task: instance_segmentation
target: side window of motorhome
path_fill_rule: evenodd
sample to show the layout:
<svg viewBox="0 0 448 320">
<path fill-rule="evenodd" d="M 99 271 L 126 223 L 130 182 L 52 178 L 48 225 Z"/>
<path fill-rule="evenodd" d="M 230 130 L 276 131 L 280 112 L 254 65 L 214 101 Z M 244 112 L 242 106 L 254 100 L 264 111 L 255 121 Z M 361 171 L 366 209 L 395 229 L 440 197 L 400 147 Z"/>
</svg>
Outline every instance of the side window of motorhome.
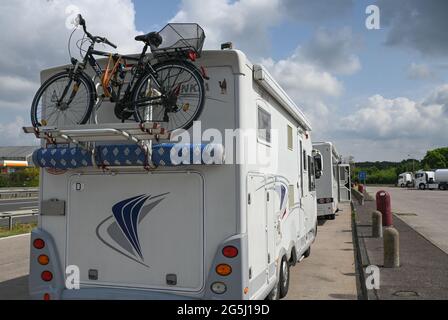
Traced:
<svg viewBox="0 0 448 320">
<path fill-rule="evenodd" d="M 266 111 L 260 107 L 258 107 L 258 138 L 265 142 L 270 143 L 271 141 L 271 115 Z"/>
<path fill-rule="evenodd" d="M 303 157 L 302 162 L 303 160 L 303 165 L 305 172 L 307 169 L 307 154 L 305 149 L 303 152 Z"/>
<path fill-rule="evenodd" d="M 294 185 L 289 185 L 288 188 L 288 196 L 289 204 L 289 208 L 292 208 L 294 206 L 295 202 L 294 189 Z"/>
<path fill-rule="evenodd" d="M 302 199 L 304 195 L 303 180 L 303 162 L 301 158 L 301 157 L 303 153 L 303 144 L 301 139 L 300 142 L 300 148 L 299 152 L 300 166 L 300 183 L 301 195 Z"/>
<path fill-rule="evenodd" d="M 289 125 L 287 125 L 287 145 L 289 150 L 293 150 L 293 128 Z"/>
<path fill-rule="evenodd" d="M 315 184 L 314 163 L 311 156 L 308 156 L 308 163 L 309 171 L 308 169 L 309 187 L 309 191 L 314 191 L 315 189 Z"/>
</svg>

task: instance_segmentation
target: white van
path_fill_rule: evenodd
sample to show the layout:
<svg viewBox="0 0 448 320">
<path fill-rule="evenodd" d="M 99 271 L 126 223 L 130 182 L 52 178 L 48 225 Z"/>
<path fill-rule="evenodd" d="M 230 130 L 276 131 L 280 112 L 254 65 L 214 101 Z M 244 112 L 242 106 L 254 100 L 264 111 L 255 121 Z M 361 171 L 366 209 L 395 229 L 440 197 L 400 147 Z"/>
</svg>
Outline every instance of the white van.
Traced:
<svg viewBox="0 0 448 320">
<path fill-rule="evenodd" d="M 215 148 L 215 163 L 206 165 L 203 160 L 191 165 L 175 165 L 164 157 L 176 147 L 168 141 L 153 142 L 152 157 L 158 157 L 156 169 L 144 170 L 137 144 L 130 143 L 151 138 L 133 122 L 117 123 L 112 106 L 104 102 L 99 111 L 97 123 L 64 128 L 40 128 L 39 137 L 51 137 L 57 145 L 42 143 L 42 147 L 34 155 L 34 161 L 40 168 L 40 214 L 38 226 L 31 234 L 30 294 L 33 299 L 247 299 L 281 298 L 287 294 L 289 283 L 289 267 L 308 255 L 316 234 L 317 223 L 314 166 L 312 155 L 311 126 L 301 111 L 263 67 L 251 63 L 242 52 L 235 50 L 220 51 L 204 51 L 197 63 L 206 67 L 209 78 L 206 82 L 206 103 L 200 118 L 202 130 L 195 125 L 189 132 L 199 131 L 199 137 L 206 129 L 214 128 L 224 136 L 225 129 L 252 129 L 256 134 L 231 139 L 234 145 L 224 144 L 225 149 Z M 262 165 L 248 161 L 235 162 L 230 154 L 275 154 L 275 165 Z M 80 289 L 69 290 L 65 284 L 67 273 L 74 276 L 79 268 Z M 93 156 L 75 144 L 83 142 L 93 145 L 97 153 Z M 182 148 L 201 154 L 204 145 L 184 144 Z M 41 72 L 42 81 L 64 68 L 59 67 Z M 50 260 L 45 264 L 38 258 L 44 254 Z M 102 157 L 102 166 L 98 165 L 96 157 Z M 25 132 L 32 132 L 33 128 L 24 128 Z"/>
</svg>

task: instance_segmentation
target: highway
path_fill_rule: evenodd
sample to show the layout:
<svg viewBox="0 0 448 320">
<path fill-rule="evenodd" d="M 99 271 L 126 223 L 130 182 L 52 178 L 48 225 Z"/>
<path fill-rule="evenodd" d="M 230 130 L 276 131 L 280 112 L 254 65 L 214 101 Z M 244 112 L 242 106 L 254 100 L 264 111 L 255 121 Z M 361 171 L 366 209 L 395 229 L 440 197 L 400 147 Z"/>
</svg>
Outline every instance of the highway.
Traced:
<svg viewBox="0 0 448 320">
<path fill-rule="evenodd" d="M 367 190 L 373 197 L 380 190 L 384 190 L 390 193 L 391 199 L 392 212 L 435 245 L 448 254 L 448 191 L 432 190 L 420 190 L 403 188 L 387 187 L 373 187 L 367 186 Z"/>
<path fill-rule="evenodd" d="M 0 217 L 5 213 L 15 213 L 33 210 L 33 209 L 37 209 L 38 205 L 38 198 L 22 198 L 20 199 L 10 199 L 0 200 Z M 28 223 L 37 221 L 37 216 L 32 217 L 19 217 L 14 219 L 14 223 Z M 9 220 L 5 219 L 0 219 L 0 227 L 7 226 Z"/>
</svg>

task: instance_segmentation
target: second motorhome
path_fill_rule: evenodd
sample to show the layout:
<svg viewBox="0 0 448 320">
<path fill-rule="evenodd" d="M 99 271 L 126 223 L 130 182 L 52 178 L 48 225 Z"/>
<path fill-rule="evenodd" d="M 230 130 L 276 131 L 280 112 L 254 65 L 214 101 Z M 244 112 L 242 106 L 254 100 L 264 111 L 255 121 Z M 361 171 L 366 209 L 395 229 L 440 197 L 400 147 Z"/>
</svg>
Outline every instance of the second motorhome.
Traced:
<svg viewBox="0 0 448 320">
<path fill-rule="evenodd" d="M 338 182 L 339 176 L 339 169 L 338 167 L 340 159 L 335 147 L 331 142 L 318 142 L 313 144 L 313 148 L 321 153 L 322 163 L 322 175 L 316 180 L 317 198 L 317 213 L 318 217 L 330 219 L 334 219 L 338 208 L 339 196 L 339 186 Z"/>
<path fill-rule="evenodd" d="M 202 135 L 200 143 L 185 142 L 176 150 L 176 144 L 159 135 L 152 147 L 152 162 L 158 166 L 149 170 L 143 166 L 148 160 L 139 143 L 155 138 L 134 122 L 121 123 L 114 116 L 113 107 L 105 102 L 98 115 L 98 124 L 53 128 L 42 127 L 37 133 L 31 128 L 25 128 L 25 132 L 33 132 L 42 138 L 41 148 L 33 156 L 35 164 L 40 167 L 40 214 L 38 226 L 31 235 L 30 294 L 33 299 L 259 299 L 285 297 L 289 286 L 289 268 L 309 253 L 317 230 L 315 176 L 311 137 L 311 125 L 301 111 L 262 66 L 252 64 L 240 50 L 205 51 L 197 64 L 206 67 L 209 78 L 206 82 L 206 104 L 199 119 L 202 129 L 194 126 L 187 132 Z M 170 157 L 172 152 L 199 156 L 206 151 L 210 136 L 205 131 L 212 128 L 224 137 L 228 130 L 253 130 L 255 134 L 233 136 L 230 140 L 236 143 L 212 147 L 214 162 L 174 163 Z M 246 161 L 237 162 L 233 155 L 270 154 L 275 154 L 270 164 Z M 66 283 L 68 275 L 75 277 L 79 270 L 79 288 L 67 288 Z M 41 77 L 44 81 L 65 67 L 43 70 Z M 338 198 L 334 194 L 330 210 L 334 214 Z M 326 164 L 331 168 L 336 165 L 334 157 Z M 91 148 L 87 150 L 78 146 L 82 141 Z M 39 263 L 42 255 L 48 258 L 49 263 Z M 50 135 L 53 139 L 50 144 L 45 143 Z"/>
</svg>

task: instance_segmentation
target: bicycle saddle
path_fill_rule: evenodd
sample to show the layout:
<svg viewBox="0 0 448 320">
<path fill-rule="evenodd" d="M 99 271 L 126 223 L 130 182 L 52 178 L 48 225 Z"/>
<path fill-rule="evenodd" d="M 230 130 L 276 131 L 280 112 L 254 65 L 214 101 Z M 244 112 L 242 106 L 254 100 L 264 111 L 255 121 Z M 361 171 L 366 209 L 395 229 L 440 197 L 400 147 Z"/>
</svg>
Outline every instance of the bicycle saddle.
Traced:
<svg viewBox="0 0 448 320">
<path fill-rule="evenodd" d="M 159 47 L 162 42 L 162 37 L 156 32 L 150 32 L 150 33 L 143 35 L 139 35 L 135 37 L 136 42 L 137 41 L 141 41 L 149 45 L 156 47 L 156 48 Z"/>
</svg>

